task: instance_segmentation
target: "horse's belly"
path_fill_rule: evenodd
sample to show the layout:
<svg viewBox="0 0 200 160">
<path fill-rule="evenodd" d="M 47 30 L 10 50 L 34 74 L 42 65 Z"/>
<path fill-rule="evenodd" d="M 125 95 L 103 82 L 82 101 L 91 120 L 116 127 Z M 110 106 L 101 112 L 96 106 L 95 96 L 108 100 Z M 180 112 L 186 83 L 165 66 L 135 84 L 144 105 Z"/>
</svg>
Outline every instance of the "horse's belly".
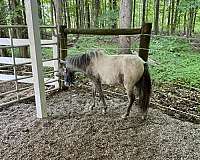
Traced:
<svg viewBox="0 0 200 160">
<path fill-rule="evenodd" d="M 113 74 L 109 73 L 111 74 L 105 74 L 101 75 L 101 80 L 103 84 L 117 84 L 121 83 L 121 82 L 118 75 L 117 74 Z"/>
</svg>

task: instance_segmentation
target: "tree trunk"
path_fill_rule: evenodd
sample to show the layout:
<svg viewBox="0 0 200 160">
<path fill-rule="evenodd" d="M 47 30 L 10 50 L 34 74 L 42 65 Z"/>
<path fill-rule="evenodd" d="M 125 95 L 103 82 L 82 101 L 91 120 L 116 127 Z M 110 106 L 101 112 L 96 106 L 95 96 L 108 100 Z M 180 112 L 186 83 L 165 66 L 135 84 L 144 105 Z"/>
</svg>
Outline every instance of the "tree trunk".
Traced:
<svg viewBox="0 0 200 160">
<path fill-rule="evenodd" d="M 80 10 L 80 5 L 79 0 L 76 0 L 76 28 L 80 28 L 79 18 Z"/>
<path fill-rule="evenodd" d="M 186 30 L 187 26 L 186 28 L 187 18 L 187 10 L 184 15 L 184 33 L 182 34 L 186 35 Z"/>
<path fill-rule="evenodd" d="M 193 21 L 194 13 L 194 9 L 192 8 L 191 7 L 189 12 L 188 19 L 188 24 L 187 33 L 187 37 L 191 37 L 192 35 L 192 31 Z"/>
<path fill-rule="evenodd" d="M 79 1 L 80 7 L 79 9 L 80 13 L 79 11 L 80 21 L 80 28 L 84 28 L 85 22 L 84 24 L 85 20 L 84 14 L 85 16 L 84 9 L 84 4 L 83 0 L 81 0 Z"/>
<path fill-rule="evenodd" d="M 140 2 L 138 5 L 138 25 L 141 26 L 141 5 L 139 4 L 142 4 L 141 0 L 139 0 Z"/>
<path fill-rule="evenodd" d="M 151 1 L 149 0 L 150 1 L 147 0 L 146 5 L 146 21 L 147 23 L 149 19 L 148 15 L 149 17 L 149 11 L 151 3 Z"/>
<path fill-rule="evenodd" d="M 68 28 L 71 28 L 71 19 L 69 10 L 70 8 L 70 2 L 68 1 L 66 1 L 66 6 L 67 18 L 67 22 Z"/>
<path fill-rule="evenodd" d="M 112 0 L 113 2 L 113 10 L 116 11 L 117 9 L 117 1 L 116 0 Z M 112 28 L 117 28 L 117 19 L 115 19 L 115 21 L 113 25 L 112 24 Z"/>
<path fill-rule="evenodd" d="M 90 8 L 88 0 L 86 0 L 85 4 L 86 3 L 85 5 L 86 9 L 86 22 L 87 28 L 90 28 L 90 22 L 91 24 L 90 19 Z"/>
<path fill-rule="evenodd" d="M 194 17 L 192 29 L 192 33 L 194 33 L 195 29 L 196 19 L 198 11 L 198 8 L 196 8 L 194 15 Z"/>
<path fill-rule="evenodd" d="M 143 0 L 143 5 L 142 18 L 142 26 L 145 22 L 145 18 L 146 6 L 146 0 Z"/>
<path fill-rule="evenodd" d="M 64 25 L 67 25 L 67 2 L 63 2 L 63 9 L 64 21 Z"/>
<path fill-rule="evenodd" d="M 133 13 L 133 28 L 135 28 L 135 21 L 136 9 L 136 0 L 134 0 Z"/>
<path fill-rule="evenodd" d="M 132 7 L 132 0 L 121 0 L 120 11 L 120 28 L 131 28 L 131 23 Z M 122 49 L 121 48 L 120 54 L 127 54 L 131 53 L 130 49 L 131 45 L 131 39 L 129 35 L 129 37 L 127 36 L 119 36 L 119 39 L 120 45 Z"/>
<path fill-rule="evenodd" d="M 98 20 L 100 9 L 100 0 L 95 0 L 95 27 L 99 27 L 99 23 Z"/>
<path fill-rule="evenodd" d="M 171 0 L 172 4 L 171 5 L 171 34 L 173 34 L 173 27 L 174 23 L 173 25 L 174 19 L 174 12 L 175 4 L 175 0 Z"/>
<path fill-rule="evenodd" d="M 168 16 L 167 29 L 167 33 L 169 36 L 170 29 L 170 25 L 171 11 L 171 0 L 169 0 L 168 7 Z"/>
<path fill-rule="evenodd" d="M 176 29 L 177 23 L 178 13 L 178 9 L 180 0 L 177 0 L 176 4 L 176 8 L 175 12 L 174 21 L 172 25 L 172 34 L 174 34 Z"/>
<path fill-rule="evenodd" d="M 165 15 L 166 1 L 167 0 L 164 0 L 163 8 L 162 19 L 162 27 L 161 31 L 163 34 L 164 30 L 164 27 Z"/>
<path fill-rule="evenodd" d="M 160 0 L 156 0 L 155 7 L 155 13 L 154 26 L 155 35 L 157 35 L 159 32 L 159 12 Z"/>
</svg>

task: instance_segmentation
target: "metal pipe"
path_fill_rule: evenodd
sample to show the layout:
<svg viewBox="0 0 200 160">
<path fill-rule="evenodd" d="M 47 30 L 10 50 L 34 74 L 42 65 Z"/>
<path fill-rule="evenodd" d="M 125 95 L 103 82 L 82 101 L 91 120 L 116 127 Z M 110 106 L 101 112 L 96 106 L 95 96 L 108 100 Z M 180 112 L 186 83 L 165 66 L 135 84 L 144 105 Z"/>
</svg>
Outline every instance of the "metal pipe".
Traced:
<svg viewBox="0 0 200 160">
<path fill-rule="evenodd" d="M 9 28 L 9 30 L 10 44 L 11 48 L 12 46 L 11 51 L 13 63 L 13 67 L 15 80 L 15 85 L 16 91 L 18 91 L 18 82 L 17 77 L 16 67 L 15 54 L 13 46 L 13 41 L 11 28 Z M 17 98 L 19 101 L 19 97 L 18 92 L 17 93 Z"/>
<path fill-rule="evenodd" d="M 10 65 L 8 65 L 0 66 L 0 69 L 11 67 L 13 67 L 15 65 L 12 64 Z M 29 64 L 33 63 L 31 62 L 23 62 L 25 63 L 16 64 L 15 66 L 19 66 Z"/>
<path fill-rule="evenodd" d="M 25 63 L 16 64 L 15 66 L 18 66 L 30 64 L 33 62 L 23 62 Z M 12 64 L 10 65 L 0 66 L 0 70 L 1 69 L 9 67 L 13 67 L 14 65 Z M 45 62 L 53 60 L 58 60 L 58 58 L 54 58 L 50 59 L 46 59 L 41 62 Z"/>
<path fill-rule="evenodd" d="M 16 91 L 17 90 L 13 90 L 6 92 L 0 94 L 0 98 L 1 96 L 5 96 L 5 95 L 17 92 L 19 92 L 32 88 L 30 87 L 26 87 L 24 88 L 19 89 Z"/>
<path fill-rule="evenodd" d="M 36 95 L 33 94 L 32 95 L 22 98 L 20 98 L 20 100 L 15 99 L 15 100 L 1 104 L 0 103 L 0 107 L 1 107 L 13 104 L 17 102 L 19 102 L 27 99 L 32 98 Z M 50 90 L 45 91 L 45 93 L 52 92 L 57 90 L 59 89 L 55 88 Z"/>
<path fill-rule="evenodd" d="M 0 28 L 27 28 L 27 25 L 0 25 Z M 48 26 L 42 25 L 44 26 L 40 26 L 40 28 L 52 28 L 53 29 L 57 27 L 55 26 Z"/>
<path fill-rule="evenodd" d="M 14 79 L 11 80 L 3 81 L 0 82 L 0 85 L 8 82 L 12 82 L 16 80 Z M 30 76 L 23 77 L 21 78 L 17 78 L 18 81 L 21 80 L 33 77 L 32 75 Z"/>
<path fill-rule="evenodd" d="M 12 45 L 14 46 L 0 46 L 0 49 L 6 49 L 17 48 L 24 47 L 28 47 L 30 45 L 20 45 L 16 46 Z"/>
</svg>

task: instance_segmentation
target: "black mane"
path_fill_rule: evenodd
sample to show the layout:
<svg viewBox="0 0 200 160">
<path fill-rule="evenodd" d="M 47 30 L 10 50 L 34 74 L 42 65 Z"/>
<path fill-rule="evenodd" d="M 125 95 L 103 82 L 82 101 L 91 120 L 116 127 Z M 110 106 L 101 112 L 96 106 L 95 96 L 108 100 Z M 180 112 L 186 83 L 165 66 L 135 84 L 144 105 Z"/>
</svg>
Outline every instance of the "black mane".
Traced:
<svg viewBox="0 0 200 160">
<path fill-rule="evenodd" d="M 71 69 L 75 68 L 85 71 L 86 71 L 87 66 L 90 64 L 92 59 L 97 58 L 101 55 L 102 55 L 102 53 L 97 51 L 91 51 L 91 52 L 83 54 L 82 54 L 68 58 L 66 59 L 67 63 L 67 65 L 69 65 L 73 68 Z"/>
</svg>

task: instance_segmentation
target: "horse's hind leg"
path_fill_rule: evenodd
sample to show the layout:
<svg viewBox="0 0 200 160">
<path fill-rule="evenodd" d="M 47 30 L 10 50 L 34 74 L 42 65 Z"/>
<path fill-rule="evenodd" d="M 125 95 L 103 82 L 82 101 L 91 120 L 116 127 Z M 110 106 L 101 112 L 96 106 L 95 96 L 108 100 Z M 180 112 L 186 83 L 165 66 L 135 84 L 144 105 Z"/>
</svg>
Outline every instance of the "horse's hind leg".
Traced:
<svg viewBox="0 0 200 160">
<path fill-rule="evenodd" d="M 127 118 L 129 116 L 131 108 L 132 108 L 133 103 L 135 99 L 135 97 L 133 87 L 128 88 L 128 87 L 125 86 L 126 90 L 127 90 L 127 94 L 129 102 L 126 114 L 123 115 L 122 118 Z"/>
</svg>

